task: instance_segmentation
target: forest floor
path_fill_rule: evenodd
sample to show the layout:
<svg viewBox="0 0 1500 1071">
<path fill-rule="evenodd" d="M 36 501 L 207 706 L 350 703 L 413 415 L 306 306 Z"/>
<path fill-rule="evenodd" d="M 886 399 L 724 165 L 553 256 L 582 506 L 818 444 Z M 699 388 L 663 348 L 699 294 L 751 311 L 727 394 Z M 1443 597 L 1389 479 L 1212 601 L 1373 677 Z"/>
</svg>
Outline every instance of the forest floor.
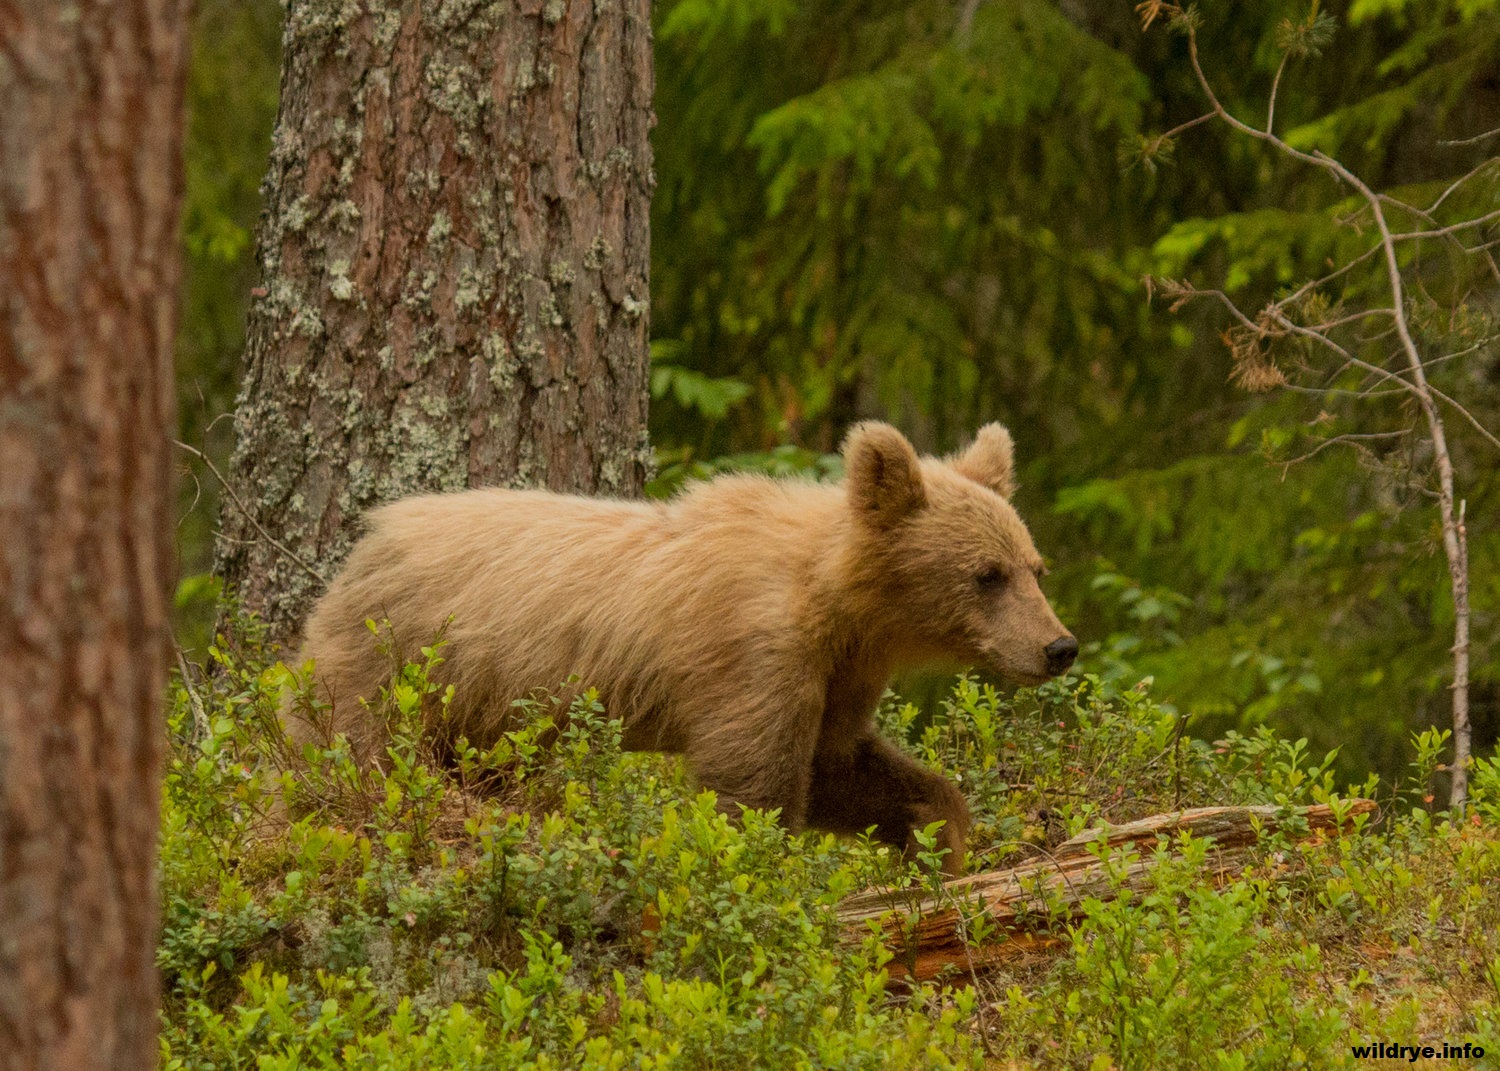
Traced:
<svg viewBox="0 0 1500 1071">
<path fill-rule="evenodd" d="M 276 711 L 294 676 L 250 647 L 215 651 L 216 672 L 174 686 L 162 853 L 163 1067 L 174 1068 L 1087 1068 L 1500 1067 L 1500 770 L 1478 763 L 1472 804 L 1462 821 L 1430 811 L 1441 734 L 1419 736 L 1410 783 L 1334 789 L 1332 763 L 1266 731 L 1197 742 L 1143 690 L 1117 692 L 1078 676 L 1006 697 L 965 677 L 936 711 L 887 702 L 882 727 L 961 784 L 974 809 L 968 883 L 944 883 L 930 854 L 909 863 L 870 841 L 785 833 L 771 815 L 748 811 L 734 824 L 664 756 L 621 753 L 619 727 L 586 695 L 558 735 L 547 702 L 526 705 L 516 729 L 486 753 L 463 747 L 439 764 L 419 730 L 424 711 L 443 699 L 431 676 L 441 652 L 400 670 L 376 715 L 389 718 L 393 739 L 383 771 L 361 771 L 341 746 L 296 750 L 279 730 Z M 1156 832 L 1065 846 L 1081 833 L 1194 808 L 1217 808 L 1219 826 L 1169 821 Z M 918 972 L 912 935 L 939 916 L 958 943 Z M 1005 899 L 993 873 L 1061 874 L 1070 858 L 1070 878 L 1021 880 Z"/>
</svg>

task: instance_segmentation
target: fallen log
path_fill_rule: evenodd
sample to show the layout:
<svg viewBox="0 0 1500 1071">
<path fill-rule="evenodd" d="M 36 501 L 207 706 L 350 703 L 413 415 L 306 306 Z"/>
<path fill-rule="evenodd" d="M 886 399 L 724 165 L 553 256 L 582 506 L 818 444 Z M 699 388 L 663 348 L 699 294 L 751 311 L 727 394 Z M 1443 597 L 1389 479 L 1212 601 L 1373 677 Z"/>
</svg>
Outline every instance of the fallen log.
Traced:
<svg viewBox="0 0 1500 1071">
<path fill-rule="evenodd" d="M 1126 823 L 1089 829 L 1038 858 L 1007 869 L 981 872 L 946 881 L 941 892 L 921 895 L 913 890 L 869 890 L 847 898 L 837 913 L 848 940 L 862 940 L 875 922 L 895 956 L 888 968 L 893 980 L 926 980 L 951 967 L 968 971 L 1062 943 L 1064 925 L 1082 916 L 1082 902 L 1091 897 L 1107 899 L 1119 888 L 1148 888 L 1159 842 L 1172 842 L 1181 832 L 1213 840 L 1213 881 L 1223 884 L 1241 873 L 1251 849 L 1262 835 L 1287 829 L 1289 814 L 1296 817 L 1295 831 L 1300 840 L 1335 832 L 1339 822 L 1376 811 L 1375 802 L 1358 798 L 1340 804 L 1338 814 L 1326 804 L 1289 811 L 1273 806 L 1208 807 L 1158 815 Z M 1115 851 L 1132 845 L 1140 851 L 1124 868 L 1118 886 L 1091 848 L 1103 844 Z M 973 920 L 982 914 L 989 939 L 979 943 L 968 939 Z"/>
</svg>

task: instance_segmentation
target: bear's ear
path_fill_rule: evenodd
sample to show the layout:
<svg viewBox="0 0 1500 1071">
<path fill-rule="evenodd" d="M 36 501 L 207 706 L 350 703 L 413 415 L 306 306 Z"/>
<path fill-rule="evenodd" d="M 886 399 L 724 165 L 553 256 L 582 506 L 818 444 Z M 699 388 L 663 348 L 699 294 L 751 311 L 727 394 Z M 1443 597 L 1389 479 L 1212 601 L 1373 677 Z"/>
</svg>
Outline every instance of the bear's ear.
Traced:
<svg viewBox="0 0 1500 1071">
<path fill-rule="evenodd" d="M 981 428 L 972 444 L 950 463 L 955 471 L 1009 499 L 1015 490 L 1013 440 L 1007 429 L 999 423 L 990 423 Z"/>
<path fill-rule="evenodd" d="M 917 454 L 911 444 L 896 428 L 882 422 L 866 422 L 856 426 L 847 436 L 843 449 L 848 494 L 857 514 L 880 524 L 894 523 L 926 505 L 926 495 Z"/>
</svg>

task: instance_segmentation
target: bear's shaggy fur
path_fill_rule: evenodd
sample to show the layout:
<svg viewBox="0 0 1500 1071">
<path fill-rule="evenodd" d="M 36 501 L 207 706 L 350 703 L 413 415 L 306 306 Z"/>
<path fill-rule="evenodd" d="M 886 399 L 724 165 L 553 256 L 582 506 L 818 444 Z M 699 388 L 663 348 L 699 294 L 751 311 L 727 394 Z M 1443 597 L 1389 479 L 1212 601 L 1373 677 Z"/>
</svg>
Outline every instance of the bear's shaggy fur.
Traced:
<svg viewBox="0 0 1500 1071">
<path fill-rule="evenodd" d="M 697 485 L 667 503 L 600 500 L 541 492 L 492 489 L 412 498 L 381 508 L 308 622 L 303 657 L 315 660 L 319 695 L 332 704 L 332 725 L 370 762 L 383 744 L 384 727 L 357 701 L 388 683 L 391 667 L 364 626 L 367 619 L 389 621 L 398 649 L 408 653 L 442 633 L 447 641 L 439 676 L 457 688 L 444 733 L 488 747 L 508 725 L 512 701 L 576 675 L 582 685 L 596 687 L 608 712 L 623 719 L 626 748 L 683 752 L 701 784 L 718 792 L 722 804 L 780 808 L 783 824 L 851 833 L 875 827 L 878 837 L 912 851 L 911 830 L 942 818 L 949 870 L 961 868 L 969 813 L 957 788 L 874 733 L 873 711 L 895 668 L 936 661 L 987 665 L 1020 683 L 1037 683 L 1065 666 L 1077 648 L 1039 590 L 1042 561 L 1008 498 L 1013 488 L 1012 441 L 1003 426 L 988 424 L 967 451 L 950 459 L 920 459 L 908 441 L 889 424 L 867 423 L 854 428 L 843 447 L 847 476 L 839 485 L 732 475 Z"/>
</svg>

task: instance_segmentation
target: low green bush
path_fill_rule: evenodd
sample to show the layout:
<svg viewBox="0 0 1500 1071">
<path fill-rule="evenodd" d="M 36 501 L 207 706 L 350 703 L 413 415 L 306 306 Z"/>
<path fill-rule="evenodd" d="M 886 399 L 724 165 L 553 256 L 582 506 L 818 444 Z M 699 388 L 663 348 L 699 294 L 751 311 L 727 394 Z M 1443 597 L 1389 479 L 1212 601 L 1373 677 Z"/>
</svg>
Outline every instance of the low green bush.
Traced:
<svg viewBox="0 0 1500 1071">
<path fill-rule="evenodd" d="M 378 769 L 356 767 L 342 738 L 296 748 L 279 727 L 283 696 L 316 721 L 304 671 L 270 664 L 251 638 L 214 648 L 215 673 L 173 687 L 161 854 L 163 929 L 158 957 L 166 994 L 160 1050 L 164 1069 L 397 1068 L 1256 1068 L 1356 1066 L 1352 1044 L 1466 1042 L 1500 1054 L 1500 768 L 1481 760 L 1474 771 L 1474 806 L 1462 822 L 1427 810 L 1442 734 L 1419 737 L 1412 779 L 1397 792 L 1370 781 L 1353 791 L 1381 798 L 1383 817 L 1333 837 L 1266 836 L 1239 873 L 1221 875 L 1207 841 L 1162 845 L 1145 891 L 1124 889 L 1125 853 L 1102 856 L 1112 894 L 1086 900 L 1081 919 L 1051 926 L 1058 943 L 918 986 L 893 985 L 881 940 L 840 926 L 835 910 L 847 895 L 876 885 L 912 899 L 943 888 L 934 856 L 909 863 L 868 839 L 785 833 L 774 815 L 746 810 L 733 822 L 664 755 L 623 753 L 619 726 L 587 691 L 564 713 L 545 695 L 517 704 L 515 728 L 486 752 L 461 739 L 439 755 L 423 719 L 441 716 L 440 643 L 394 673 L 370 715 L 386 719 L 392 738 Z M 1341 803 L 1330 761 L 1268 732 L 1199 742 L 1144 690 L 1077 675 L 1009 696 L 966 676 L 935 711 L 887 701 L 881 727 L 961 784 L 974 807 L 970 868 L 990 869 L 1032 859 L 1087 827 L 1195 805 Z M 984 914 L 969 914 L 972 940 L 995 936 Z"/>
</svg>

